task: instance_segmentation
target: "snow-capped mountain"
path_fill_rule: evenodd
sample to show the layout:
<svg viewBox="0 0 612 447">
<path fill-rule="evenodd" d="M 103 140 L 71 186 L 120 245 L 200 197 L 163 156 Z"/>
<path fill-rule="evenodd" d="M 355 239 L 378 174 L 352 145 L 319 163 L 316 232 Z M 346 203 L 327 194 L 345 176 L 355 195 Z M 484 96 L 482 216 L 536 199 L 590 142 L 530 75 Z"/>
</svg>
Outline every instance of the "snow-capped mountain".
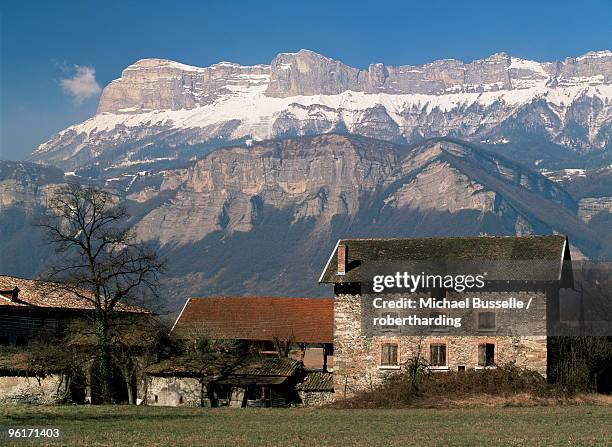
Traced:
<svg viewBox="0 0 612 447">
<path fill-rule="evenodd" d="M 172 166 L 221 146 L 275 138 L 328 133 L 351 133 L 399 143 L 418 141 L 424 138 L 449 135 L 491 144 L 506 144 L 521 135 L 528 134 L 582 153 L 606 150 L 612 143 L 612 51 L 598 51 L 557 62 L 539 62 L 520 59 L 501 53 L 469 63 L 453 60 L 442 60 L 419 66 L 388 66 L 373 63 L 364 71 L 306 50 L 295 53 L 281 53 L 268 65 L 244 66 L 223 62 L 204 68 L 194 67 L 167 60 L 145 58 L 128 67 L 103 90 L 96 116 L 60 132 L 35 150 L 30 159 L 72 170 L 95 166 L 97 173 L 117 169 L 140 169 L 144 166 Z"/>
<path fill-rule="evenodd" d="M 32 276 L 54 255 L 45 250 L 23 250 L 23 246 L 41 245 L 42 234 L 30 225 L 42 213 L 49 194 L 66 180 L 94 183 L 117 193 L 131 214 L 130 224 L 138 238 L 158 247 L 171 262 L 166 294 L 181 302 L 186 295 L 283 293 L 301 295 L 318 293 L 317 273 L 337 239 L 344 237 L 545 234 L 560 233 L 569 235 L 574 256 L 608 260 L 612 255 L 610 236 L 612 217 L 612 51 L 593 52 L 558 62 L 533 62 L 501 53 L 469 63 L 453 60 L 438 61 L 418 67 L 375 64 L 363 71 L 305 50 L 280 54 L 268 65 L 244 66 L 223 62 L 204 69 L 152 58 L 134 63 L 104 89 L 96 115 L 55 135 L 33 153 L 31 160 L 58 166 L 67 172 L 26 162 L 0 162 L 0 239 L 6 252 L 4 270 L 12 274 Z"/>
</svg>

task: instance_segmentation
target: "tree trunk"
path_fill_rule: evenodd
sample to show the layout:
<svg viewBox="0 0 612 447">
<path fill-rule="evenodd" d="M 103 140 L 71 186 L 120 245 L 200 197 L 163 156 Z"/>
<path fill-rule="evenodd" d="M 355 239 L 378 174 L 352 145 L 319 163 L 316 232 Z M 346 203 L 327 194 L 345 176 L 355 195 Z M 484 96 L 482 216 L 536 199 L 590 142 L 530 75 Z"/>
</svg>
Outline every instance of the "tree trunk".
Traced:
<svg viewBox="0 0 612 447">
<path fill-rule="evenodd" d="M 241 406 L 241 408 L 245 408 L 247 407 L 248 397 L 248 388 L 244 388 L 244 392 L 242 401 Z"/>
<path fill-rule="evenodd" d="M 134 405 L 135 403 L 132 386 L 131 376 L 129 377 L 125 376 L 127 377 L 124 377 L 126 383 L 128 396 L 128 402 L 130 405 Z"/>
<path fill-rule="evenodd" d="M 111 399 L 110 392 L 110 369 L 111 365 L 110 358 L 110 349 L 108 337 L 108 327 L 106 319 L 101 310 L 97 310 L 95 315 L 98 340 L 98 353 L 99 371 L 98 371 L 100 387 L 100 397 L 103 403 L 110 403 Z"/>
<path fill-rule="evenodd" d="M 62 382 L 58 386 L 58 394 L 61 394 L 61 403 L 68 403 L 72 401 L 71 389 L 72 383 L 72 377 L 70 373 L 66 373 L 68 374 L 63 374 L 63 378 Z M 63 390 L 60 390 L 60 387 L 63 387 Z"/>
</svg>

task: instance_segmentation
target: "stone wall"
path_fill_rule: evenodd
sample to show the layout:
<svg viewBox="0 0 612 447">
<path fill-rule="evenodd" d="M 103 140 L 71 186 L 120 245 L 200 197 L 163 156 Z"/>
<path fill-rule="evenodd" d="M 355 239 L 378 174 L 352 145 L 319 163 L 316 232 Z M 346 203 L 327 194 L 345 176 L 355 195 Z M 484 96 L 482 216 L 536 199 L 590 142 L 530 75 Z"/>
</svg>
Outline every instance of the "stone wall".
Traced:
<svg viewBox="0 0 612 447">
<path fill-rule="evenodd" d="M 330 403 L 334 401 L 336 396 L 334 392 L 323 391 L 311 392 L 299 391 L 298 393 L 302 401 L 302 406 L 321 406 Z"/>
<path fill-rule="evenodd" d="M 166 377 L 160 377 L 148 376 L 147 395 L 147 405 L 158 406 L 178 406 L 197 407 L 201 406 L 201 385 L 198 379 L 192 378 Z"/>
<path fill-rule="evenodd" d="M 5 376 L 0 376 L 0 404 L 9 403 L 48 404 L 54 404 L 59 403 L 61 397 L 61 388 L 62 378 L 58 375 L 50 375 L 41 380 L 33 377 Z"/>
<path fill-rule="evenodd" d="M 348 396 L 359 390 L 372 389 L 390 375 L 398 373 L 401 367 L 381 367 L 381 343 L 398 343 L 398 359 L 400 365 L 415 357 L 419 351 L 429 360 L 429 344 L 434 343 L 445 343 L 447 347 L 447 368 L 442 369 L 457 370 L 460 365 L 467 369 L 478 368 L 478 345 L 482 343 L 495 343 L 495 363 L 500 364 L 514 362 L 519 366 L 535 370 L 546 376 L 547 356 L 547 339 L 545 335 L 531 336 L 499 336 L 486 334 L 470 336 L 452 336 L 442 333 L 431 336 L 404 336 L 399 333 L 393 333 L 368 337 L 362 334 L 361 329 L 361 295 L 337 295 L 334 304 L 334 389 L 337 397 Z M 497 299 L 504 299 L 511 295 L 527 301 L 532 296 L 541 303 L 545 303 L 545 294 L 541 292 L 530 292 L 510 293 L 506 292 L 498 294 Z M 470 296 L 485 295 L 471 292 Z M 488 294 L 487 299 L 492 299 L 494 294 Z M 545 312 L 542 316 L 545 323 Z"/>
<path fill-rule="evenodd" d="M 194 378 L 174 377 L 164 377 L 148 376 L 146 387 L 146 404 L 153 406 L 161 406 L 210 407 L 210 401 L 206 393 L 206 389 L 202 390 L 202 387 L 198 379 Z M 245 389 L 240 387 L 235 387 L 230 390 L 230 394 L 218 399 L 219 406 L 225 406 L 239 408 L 242 406 Z M 248 406 L 260 406 L 255 402 L 249 401 Z"/>
</svg>

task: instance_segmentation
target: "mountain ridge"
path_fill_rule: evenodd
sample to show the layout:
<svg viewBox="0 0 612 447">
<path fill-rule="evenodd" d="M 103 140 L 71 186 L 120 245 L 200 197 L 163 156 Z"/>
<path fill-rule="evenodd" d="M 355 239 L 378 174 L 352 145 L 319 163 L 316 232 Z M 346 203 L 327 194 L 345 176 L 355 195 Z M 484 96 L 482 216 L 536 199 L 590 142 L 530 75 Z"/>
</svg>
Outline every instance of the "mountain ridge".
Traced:
<svg viewBox="0 0 612 447">
<path fill-rule="evenodd" d="M 529 166 L 490 151 L 484 146 L 454 138 L 440 137 L 408 145 L 341 133 L 278 139 L 220 148 L 192 161 L 184 168 L 140 173 L 124 180 L 101 180 L 106 187 L 121 196 L 132 217 L 129 223 L 139 239 L 158 248 L 170 262 L 165 292 L 173 310 L 185 296 L 206 296 L 218 294 L 321 295 L 316 279 L 336 240 L 345 237 L 414 237 L 547 234 L 563 233 L 569 235 L 574 255 L 606 259 L 612 256 L 608 227 L 612 216 L 611 190 L 601 198 L 569 195 L 563 182 L 550 180 Z M 21 205 L 27 201 L 19 199 L 0 207 L 0 228 L 8 228 L 5 255 L 12 261 L 2 268 L 22 268 L 8 273 L 29 274 L 30 270 L 45 261 L 31 259 L 11 240 L 40 243 L 41 238 L 25 225 L 32 219 L 17 216 L 36 216 Z M 44 205 L 43 189 L 28 188 L 39 206 Z M 92 180 L 68 174 L 65 181 L 82 181 L 88 183 Z M 12 190 L 11 178 L 0 183 L 0 190 Z M 52 191 L 54 185 L 47 185 L 44 191 Z"/>
<path fill-rule="evenodd" d="M 97 114 L 82 123 L 70 126 L 39 146 L 30 157 L 32 161 L 54 164 L 69 171 L 96 165 L 103 170 L 131 170 L 151 166 L 161 169 L 205 153 L 217 147 L 268 139 L 337 132 L 347 132 L 400 143 L 409 143 L 436 136 L 454 136 L 470 140 L 506 144 L 517 130 L 583 154 L 609 151 L 612 140 L 612 52 L 608 50 L 588 53 L 561 61 L 543 63 L 516 58 L 500 53 L 465 64 L 456 60 L 444 60 L 418 66 L 393 67 L 374 63 L 364 71 L 310 51 L 302 50 L 296 53 L 279 53 L 269 65 L 242 66 L 226 62 L 200 68 L 160 59 L 145 59 L 129 66 L 103 90 Z"/>
</svg>

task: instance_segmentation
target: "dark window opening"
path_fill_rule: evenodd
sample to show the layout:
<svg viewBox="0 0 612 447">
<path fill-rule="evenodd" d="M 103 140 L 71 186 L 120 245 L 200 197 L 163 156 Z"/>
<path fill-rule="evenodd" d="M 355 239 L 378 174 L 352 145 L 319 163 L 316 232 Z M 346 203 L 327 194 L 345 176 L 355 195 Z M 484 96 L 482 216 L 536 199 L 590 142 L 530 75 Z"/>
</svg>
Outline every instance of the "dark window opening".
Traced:
<svg viewBox="0 0 612 447">
<path fill-rule="evenodd" d="M 494 330 L 496 327 L 496 316 L 495 312 L 478 312 L 478 330 Z"/>
<path fill-rule="evenodd" d="M 381 356 L 381 366 L 398 366 L 398 344 L 386 343 L 382 345 Z"/>
<path fill-rule="evenodd" d="M 447 366 L 446 351 L 446 344 L 430 344 L 430 364 L 433 366 Z"/>
<path fill-rule="evenodd" d="M 430 290 L 430 295 L 435 301 L 440 300 L 446 297 L 447 293 L 446 289 L 443 287 L 436 287 L 431 289 Z"/>
<path fill-rule="evenodd" d="M 215 391 L 216 393 L 217 399 L 229 400 L 231 397 L 231 393 L 232 389 L 230 386 L 224 385 L 220 385 L 215 387 Z"/>
<path fill-rule="evenodd" d="M 466 369 L 465 365 L 458 365 L 458 371 L 460 372 L 464 372 Z"/>
<path fill-rule="evenodd" d="M 478 360 L 478 366 L 491 366 L 495 364 L 495 345 L 491 343 L 485 343 L 478 346 L 479 353 Z"/>
<path fill-rule="evenodd" d="M 158 403 L 158 395 L 154 395 L 154 402 L 157 403 Z"/>
</svg>

